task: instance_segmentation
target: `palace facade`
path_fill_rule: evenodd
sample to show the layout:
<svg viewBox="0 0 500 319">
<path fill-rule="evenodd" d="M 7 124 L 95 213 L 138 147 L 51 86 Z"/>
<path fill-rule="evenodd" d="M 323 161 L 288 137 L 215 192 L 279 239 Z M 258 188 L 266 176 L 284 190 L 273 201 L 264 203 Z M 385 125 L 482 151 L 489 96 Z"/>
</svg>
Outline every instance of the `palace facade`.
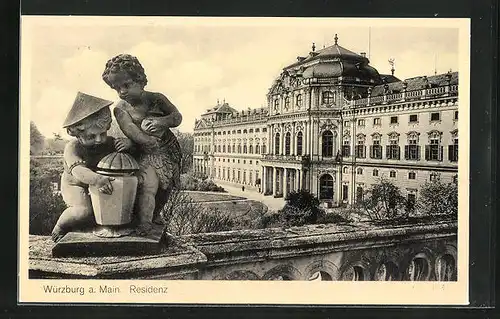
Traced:
<svg viewBox="0 0 500 319">
<path fill-rule="evenodd" d="M 311 191 L 328 207 L 344 204 L 353 204 L 363 196 L 363 191 L 382 177 L 389 179 L 412 201 L 418 197 L 419 189 L 424 182 L 439 179 L 445 182 L 456 182 L 458 169 L 458 72 L 451 72 L 430 76 L 422 76 L 401 80 L 394 76 L 394 67 L 391 75 L 381 74 L 371 67 L 365 53 L 357 54 L 340 46 L 335 35 L 335 44 L 317 51 L 314 46 L 307 56 L 298 56 L 296 62 L 284 68 L 279 76 L 272 84 L 267 95 L 268 107 L 238 111 L 224 101 L 209 109 L 194 124 L 194 170 L 217 180 L 256 187 L 265 195 L 284 198 L 289 192 L 304 189 Z"/>
</svg>

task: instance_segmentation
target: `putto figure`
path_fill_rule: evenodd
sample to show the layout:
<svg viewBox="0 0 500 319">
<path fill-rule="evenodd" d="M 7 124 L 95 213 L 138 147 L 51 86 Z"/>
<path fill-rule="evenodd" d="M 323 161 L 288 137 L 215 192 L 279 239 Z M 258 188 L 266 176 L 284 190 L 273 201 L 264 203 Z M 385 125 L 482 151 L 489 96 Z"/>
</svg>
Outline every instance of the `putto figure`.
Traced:
<svg viewBox="0 0 500 319">
<path fill-rule="evenodd" d="M 63 125 L 67 130 L 68 134 L 77 138 L 66 144 L 64 151 L 64 171 L 61 178 L 61 192 L 64 200 L 68 206 L 60 216 L 52 232 L 52 239 L 57 242 L 68 232 L 76 228 L 90 225 L 95 221 L 90 197 L 88 191 L 89 184 L 96 186 L 99 192 L 109 194 L 113 193 L 112 178 L 94 172 L 99 161 L 106 155 L 115 151 L 115 139 L 106 135 L 112 123 L 111 112 L 109 106 L 114 102 L 105 100 L 79 92 L 69 113 Z"/>
<path fill-rule="evenodd" d="M 118 93 L 120 100 L 114 109 L 114 114 L 120 128 L 127 138 L 117 139 L 117 147 L 119 151 L 136 149 L 135 155 L 140 165 L 138 191 L 136 211 L 139 218 L 139 222 L 136 232 L 140 235 L 146 235 L 152 227 L 152 222 L 157 220 L 160 211 L 166 202 L 172 189 L 180 184 L 181 149 L 177 139 L 170 129 L 181 124 L 182 116 L 174 105 L 162 94 L 143 90 L 148 82 L 144 69 L 136 57 L 126 54 L 120 54 L 107 62 L 102 78 L 108 85 Z"/>
</svg>

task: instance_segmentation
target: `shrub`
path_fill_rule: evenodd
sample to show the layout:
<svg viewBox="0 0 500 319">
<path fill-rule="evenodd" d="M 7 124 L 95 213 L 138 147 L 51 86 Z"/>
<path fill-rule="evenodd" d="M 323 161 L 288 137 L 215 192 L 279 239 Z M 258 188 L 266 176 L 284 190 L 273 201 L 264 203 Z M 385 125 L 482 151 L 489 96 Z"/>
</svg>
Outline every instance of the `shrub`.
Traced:
<svg viewBox="0 0 500 319">
<path fill-rule="evenodd" d="M 30 228 L 30 234 L 43 235 L 48 235 L 50 234 L 60 215 L 64 210 L 67 207 L 59 193 L 54 193 L 52 183 L 58 181 L 63 170 L 62 166 L 50 162 L 46 163 L 42 163 L 32 160 L 30 162 L 30 196 L 29 200 Z"/>
<path fill-rule="evenodd" d="M 366 191 L 362 200 L 357 203 L 362 209 L 361 211 L 364 216 L 371 220 L 383 220 L 401 218 L 407 218 L 410 213 L 406 199 L 401 193 L 401 191 L 392 183 L 385 179 L 380 179 L 379 182 L 373 185 Z"/>
<path fill-rule="evenodd" d="M 421 189 L 419 198 L 416 205 L 417 209 L 420 214 L 432 216 L 433 215 L 445 215 L 458 216 L 458 185 L 455 183 L 450 183 L 446 184 L 439 181 L 434 181 L 432 182 L 426 182 Z"/>
<path fill-rule="evenodd" d="M 214 208 L 209 208 L 205 209 L 200 203 L 195 202 L 185 193 L 179 190 L 173 190 L 167 202 L 161 211 L 161 215 L 164 221 L 165 225 L 164 231 L 174 235 L 181 235 L 197 233 L 212 232 L 231 230 L 234 224 L 230 217 L 226 215 Z"/>
<path fill-rule="evenodd" d="M 211 180 L 206 178 L 198 178 L 191 174 L 182 174 L 181 177 L 181 190 L 201 191 L 224 192 L 226 192 L 224 188 L 217 185 Z"/>
</svg>

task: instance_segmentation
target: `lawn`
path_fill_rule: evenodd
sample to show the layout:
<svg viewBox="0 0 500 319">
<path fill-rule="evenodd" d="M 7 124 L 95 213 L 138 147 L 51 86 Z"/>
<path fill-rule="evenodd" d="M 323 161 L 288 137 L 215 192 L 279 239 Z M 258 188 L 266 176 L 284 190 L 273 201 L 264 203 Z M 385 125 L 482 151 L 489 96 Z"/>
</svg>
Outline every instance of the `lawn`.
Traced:
<svg viewBox="0 0 500 319">
<path fill-rule="evenodd" d="M 244 200 L 247 198 L 236 196 L 231 195 L 224 193 L 212 193 L 193 191 L 185 191 L 193 201 L 197 202 L 201 202 L 205 203 L 208 202 L 227 201 Z"/>
</svg>

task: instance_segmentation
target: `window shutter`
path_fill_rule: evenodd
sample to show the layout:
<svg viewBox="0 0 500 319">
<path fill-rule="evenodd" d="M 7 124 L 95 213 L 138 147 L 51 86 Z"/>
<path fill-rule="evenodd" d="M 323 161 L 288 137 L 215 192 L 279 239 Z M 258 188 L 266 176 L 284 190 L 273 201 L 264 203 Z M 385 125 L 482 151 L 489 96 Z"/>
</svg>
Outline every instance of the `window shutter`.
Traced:
<svg viewBox="0 0 500 319">
<path fill-rule="evenodd" d="M 397 146 L 396 150 L 397 148 L 397 160 L 400 160 L 400 146 Z"/>
<path fill-rule="evenodd" d="M 439 149 L 438 160 L 441 161 L 443 160 L 443 146 L 439 146 Z"/>
<path fill-rule="evenodd" d="M 405 159 L 408 160 L 409 158 L 409 145 L 405 145 Z"/>
<path fill-rule="evenodd" d="M 388 159 L 392 159 L 391 152 L 391 147 L 392 146 L 388 145 L 386 147 L 386 158 Z"/>
<path fill-rule="evenodd" d="M 426 145 L 425 148 L 425 160 L 429 160 L 430 156 L 430 145 Z"/>
<path fill-rule="evenodd" d="M 420 146 L 418 145 L 416 146 L 417 152 L 417 160 L 420 160 L 421 159 Z"/>
<path fill-rule="evenodd" d="M 371 145 L 370 146 L 370 158 L 373 158 L 374 157 L 373 152 L 373 147 L 375 146 Z"/>
<path fill-rule="evenodd" d="M 366 147 L 367 146 L 363 145 L 362 150 L 363 151 L 362 158 L 366 158 Z"/>
<path fill-rule="evenodd" d="M 453 161 L 455 160 L 454 157 L 454 149 L 453 145 L 449 145 L 448 148 L 448 159 L 449 161 Z"/>
</svg>

